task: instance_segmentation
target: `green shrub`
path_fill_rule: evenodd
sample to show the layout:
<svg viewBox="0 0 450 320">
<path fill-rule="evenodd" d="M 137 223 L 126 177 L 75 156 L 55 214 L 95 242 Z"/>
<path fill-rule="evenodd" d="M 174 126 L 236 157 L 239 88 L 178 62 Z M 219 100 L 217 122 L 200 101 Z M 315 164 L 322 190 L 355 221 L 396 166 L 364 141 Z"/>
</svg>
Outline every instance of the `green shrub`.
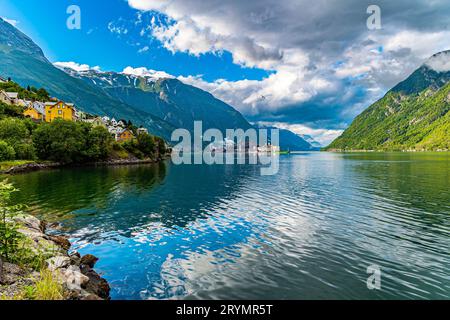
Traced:
<svg viewBox="0 0 450 320">
<path fill-rule="evenodd" d="M 154 137 L 148 134 L 144 133 L 137 135 L 137 142 L 136 147 L 143 155 L 147 156 L 151 156 L 155 154 L 156 146 L 156 145 Z"/>
<path fill-rule="evenodd" d="M 112 153 L 114 157 L 117 157 L 121 159 L 126 159 L 129 157 L 129 153 L 128 152 L 123 146 L 123 145 L 117 142 L 114 142 L 112 145 Z"/>
<path fill-rule="evenodd" d="M 20 119 L 9 118 L 0 120 L 0 140 L 7 141 L 10 145 L 14 145 L 15 143 L 20 142 L 29 137 L 29 131 L 24 123 Z"/>
<path fill-rule="evenodd" d="M 16 155 L 15 152 L 14 148 L 10 146 L 7 142 L 0 140 L 0 161 L 3 161 L 14 160 Z"/>
<path fill-rule="evenodd" d="M 112 145 L 112 149 L 115 151 L 125 151 L 125 149 L 122 144 L 119 143 L 114 141 Z"/>
<path fill-rule="evenodd" d="M 89 161 L 94 161 L 106 159 L 111 152 L 113 140 L 108 131 L 102 127 L 93 127 L 89 124 L 82 122 L 75 122 L 58 119 L 50 123 L 41 124 L 33 133 L 32 138 L 38 157 L 43 160 L 49 160 L 64 163 L 77 163 Z"/>
<path fill-rule="evenodd" d="M 155 138 L 157 145 L 158 151 L 160 155 L 165 155 L 167 153 L 167 149 L 165 141 L 163 139 L 159 137 L 155 137 Z"/>
<path fill-rule="evenodd" d="M 15 223 L 7 221 L 7 219 L 16 214 L 20 213 L 20 206 L 9 206 L 10 197 L 12 193 L 17 191 L 12 184 L 9 184 L 6 180 L 1 182 L 0 183 L 0 259 L 5 257 L 7 261 L 11 261 L 12 256 L 17 252 L 19 242 L 23 235 L 17 231 L 17 227 Z"/>
<path fill-rule="evenodd" d="M 22 122 L 26 127 L 30 135 L 31 135 L 38 126 L 38 124 L 31 119 L 29 118 L 24 118 L 22 121 Z"/>
<path fill-rule="evenodd" d="M 99 127 L 95 127 L 88 131 L 87 135 L 85 152 L 86 158 L 92 161 L 101 160 L 106 159 L 109 155 L 111 153 L 113 140 L 110 134 L 106 128 L 98 126 Z"/>
<path fill-rule="evenodd" d="M 36 158 L 36 152 L 34 146 L 30 144 L 21 143 L 14 146 L 15 153 L 15 157 L 16 159 L 25 160 L 35 160 Z"/>
<path fill-rule="evenodd" d="M 84 160 L 84 155 L 83 153 L 86 142 L 85 135 L 82 129 L 82 127 L 71 121 L 59 120 L 59 119 L 49 123 L 42 124 L 34 131 L 33 138 L 33 142 L 39 159 L 55 161 L 63 163 L 67 163 L 80 162 Z"/>
<path fill-rule="evenodd" d="M 137 158 L 139 159 L 143 159 L 145 156 L 143 152 L 139 150 L 138 143 L 136 139 L 132 139 L 134 140 L 124 142 L 122 145 L 125 149 L 127 151 L 132 154 Z"/>
<path fill-rule="evenodd" d="M 19 94 L 19 98 L 28 100 L 37 101 L 49 101 L 50 99 L 49 93 L 45 90 L 46 89 L 41 88 L 37 90 L 33 87 L 30 87 L 30 90 L 28 90 L 22 87 L 18 84 L 12 81 L 9 81 L 5 83 L 0 83 L 0 89 L 9 92 L 18 92 Z"/>
<path fill-rule="evenodd" d="M 0 102 L 0 118 L 7 117 L 16 117 L 20 118 L 23 117 L 23 108 L 15 105 L 10 105 Z"/>
</svg>

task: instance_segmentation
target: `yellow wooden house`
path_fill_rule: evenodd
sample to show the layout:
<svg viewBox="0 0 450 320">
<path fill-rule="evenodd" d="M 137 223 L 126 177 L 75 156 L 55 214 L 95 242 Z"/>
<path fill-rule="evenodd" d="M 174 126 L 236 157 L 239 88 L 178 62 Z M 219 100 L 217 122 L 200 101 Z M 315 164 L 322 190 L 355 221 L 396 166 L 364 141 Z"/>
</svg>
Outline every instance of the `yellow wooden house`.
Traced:
<svg viewBox="0 0 450 320">
<path fill-rule="evenodd" d="M 24 113 L 23 111 L 24 116 L 32 119 L 37 121 L 41 121 L 45 120 L 45 106 L 43 103 L 37 102 L 30 102 L 26 107 Z"/>
<path fill-rule="evenodd" d="M 56 119 L 62 119 L 71 121 L 75 121 L 76 119 L 76 110 L 73 104 L 62 102 L 64 101 L 60 101 L 56 102 L 46 102 L 45 105 L 45 121 L 47 122 L 51 122 L 55 120 Z"/>
<path fill-rule="evenodd" d="M 121 132 L 117 134 L 116 139 L 118 142 L 122 142 L 131 141 L 134 137 L 133 133 L 130 130 L 126 129 Z"/>
</svg>

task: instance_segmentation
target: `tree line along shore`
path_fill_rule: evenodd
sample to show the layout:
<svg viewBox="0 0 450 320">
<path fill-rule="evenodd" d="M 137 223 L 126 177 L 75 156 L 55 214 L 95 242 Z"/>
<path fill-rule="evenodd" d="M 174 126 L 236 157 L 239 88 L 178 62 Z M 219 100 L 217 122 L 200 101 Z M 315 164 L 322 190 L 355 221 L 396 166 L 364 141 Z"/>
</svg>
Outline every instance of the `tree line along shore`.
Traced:
<svg viewBox="0 0 450 320">
<path fill-rule="evenodd" d="M 129 121 L 87 114 L 80 111 L 72 104 L 50 97 L 45 89 L 23 88 L 9 79 L 0 82 L 0 138 L 0 171 L 4 172 L 16 167 L 36 169 L 58 165 L 72 165 L 93 163 L 114 164 L 152 162 L 160 160 L 167 154 L 168 148 L 165 142 L 162 138 L 149 134 L 145 128 L 138 127 Z"/>
</svg>

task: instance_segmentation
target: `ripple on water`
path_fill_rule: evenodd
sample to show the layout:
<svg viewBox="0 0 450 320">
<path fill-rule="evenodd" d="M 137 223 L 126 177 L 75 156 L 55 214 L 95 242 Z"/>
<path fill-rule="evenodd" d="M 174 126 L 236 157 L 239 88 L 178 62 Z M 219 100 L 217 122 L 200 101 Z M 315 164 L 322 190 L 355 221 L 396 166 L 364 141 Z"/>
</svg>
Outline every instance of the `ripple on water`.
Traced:
<svg viewBox="0 0 450 320">
<path fill-rule="evenodd" d="M 14 181 L 22 191 L 16 200 L 27 203 L 32 211 L 50 220 L 63 221 L 65 231 L 71 235 L 75 249 L 101 257 L 98 267 L 113 286 L 113 298 L 128 299 L 223 299 L 409 299 L 450 299 L 449 256 L 450 238 L 449 157 L 427 155 L 427 161 L 420 155 L 352 155 L 306 153 L 281 158 L 279 175 L 263 178 L 253 166 L 155 166 L 49 171 L 14 177 Z M 367 267 L 373 263 L 382 267 L 382 291 L 371 291 L 366 288 Z"/>
</svg>

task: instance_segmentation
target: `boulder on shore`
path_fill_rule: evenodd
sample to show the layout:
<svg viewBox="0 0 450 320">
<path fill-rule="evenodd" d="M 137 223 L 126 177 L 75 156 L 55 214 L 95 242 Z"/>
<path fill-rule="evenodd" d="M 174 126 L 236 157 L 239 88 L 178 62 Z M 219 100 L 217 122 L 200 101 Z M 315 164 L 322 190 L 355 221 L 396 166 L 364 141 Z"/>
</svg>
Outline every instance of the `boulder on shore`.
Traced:
<svg viewBox="0 0 450 320">
<path fill-rule="evenodd" d="M 81 258 L 81 263 L 82 265 L 86 265 L 90 267 L 90 268 L 94 268 L 95 265 L 99 259 L 93 255 L 87 254 Z"/>
<path fill-rule="evenodd" d="M 35 217 L 23 214 L 21 214 L 10 220 L 16 224 L 19 232 L 25 236 L 22 245 L 37 255 L 45 257 L 48 270 L 52 273 L 55 279 L 62 284 L 65 291 L 65 299 L 70 300 L 102 300 L 109 299 L 110 287 L 107 281 L 98 275 L 93 268 L 98 260 L 98 258 L 92 255 L 86 255 L 82 257 L 75 251 L 69 255 L 68 251 L 71 245 L 68 239 L 62 236 L 49 235 L 45 234 L 45 224 Z M 39 273 L 34 270 L 20 267 L 14 264 L 3 262 L 2 282 L 0 285 L 0 296 L 6 299 L 11 298 L 20 297 L 26 287 L 32 286 L 39 278 Z"/>
</svg>

